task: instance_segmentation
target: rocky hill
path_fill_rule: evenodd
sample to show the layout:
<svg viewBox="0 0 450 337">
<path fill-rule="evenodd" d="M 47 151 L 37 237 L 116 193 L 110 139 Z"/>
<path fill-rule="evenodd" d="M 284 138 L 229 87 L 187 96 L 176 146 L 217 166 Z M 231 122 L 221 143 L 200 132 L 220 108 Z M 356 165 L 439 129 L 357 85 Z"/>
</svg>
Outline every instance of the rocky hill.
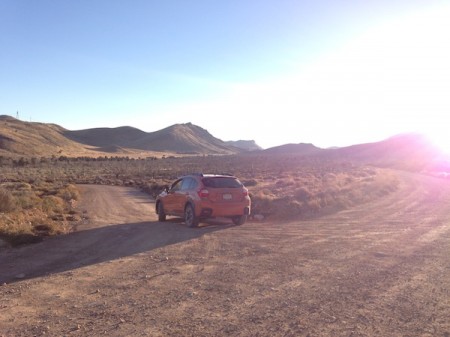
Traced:
<svg viewBox="0 0 450 337">
<path fill-rule="evenodd" d="M 312 156 L 320 160 L 336 160 L 362 163 L 382 167 L 387 167 L 399 169 L 404 169 L 412 171 L 435 171 L 444 166 L 448 167 L 449 160 L 428 138 L 423 135 L 415 133 L 410 133 L 406 134 L 400 134 L 378 142 L 359 144 L 346 147 L 322 149 L 310 144 L 301 143 L 299 144 L 288 144 L 275 147 L 264 150 L 263 153 L 275 154 Z"/>
<path fill-rule="evenodd" d="M 206 130 L 190 123 L 184 124 L 177 124 L 155 132 L 147 132 L 128 126 L 113 128 L 97 128 L 73 131 L 54 124 L 27 122 L 22 121 L 9 116 L 0 116 L 0 155 L 45 156 L 63 155 L 68 156 L 78 156 L 136 154 L 152 154 L 159 152 L 178 154 L 229 154 L 238 153 L 243 150 L 233 146 L 213 136 Z"/>
<path fill-rule="evenodd" d="M 437 163 L 442 161 L 445 156 L 426 136 L 415 133 L 408 133 L 394 136 L 384 140 L 377 142 L 355 145 L 341 148 L 325 150 L 326 155 L 333 158 L 338 158 L 346 160 L 360 161 L 378 166 L 412 170 L 417 171 L 426 170 Z"/>
<path fill-rule="evenodd" d="M 227 141 L 226 143 L 231 146 L 242 149 L 248 151 L 255 151 L 262 150 L 262 148 L 253 140 L 240 140 L 236 141 Z"/>
<path fill-rule="evenodd" d="M 266 153 L 275 154 L 286 154 L 305 155 L 309 155 L 316 154 L 324 150 L 322 149 L 317 147 L 312 144 L 308 143 L 300 143 L 298 144 L 287 144 L 270 148 L 269 148 L 263 151 Z"/>
<path fill-rule="evenodd" d="M 2 115 L 0 118 L 0 155 L 18 155 L 41 156 L 48 156 L 62 154 L 81 154 L 90 152 L 83 145 L 72 141 L 64 136 L 65 129 L 57 125 L 53 124 L 38 123 L 24 122 L 9 116 Z"/>
<path fill-rule="evenodd" d="M 239 152 L 238 149 L 228 145 L 223 141 L 213 136 L 206 130 L 190 123 L 184 124 L 176 124 L 158 131 L 148 133 L 132 127 L 104 128 L 99 128 L 74 131 L 65 131 L 64 135 L 68 138 L 79 143 L 99 148 L 106 152 L 112 147 L 115 149 L 119 148 L 130 149 L 145 151 L 153 151 L 186 154 L 230 154 Z"/>
</svg>

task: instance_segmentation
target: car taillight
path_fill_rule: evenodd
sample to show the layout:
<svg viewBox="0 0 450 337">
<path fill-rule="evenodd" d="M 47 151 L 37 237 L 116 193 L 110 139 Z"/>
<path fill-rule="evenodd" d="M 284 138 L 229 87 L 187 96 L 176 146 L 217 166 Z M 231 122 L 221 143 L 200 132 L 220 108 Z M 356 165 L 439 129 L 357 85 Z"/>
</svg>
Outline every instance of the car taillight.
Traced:
<svg viewBox="0 0 450 337">
<path fill-rule="evenodd" d="M 243 194 L 244 198 L 246 196 L 248 196 L 248 190 L 246 189 L 243 190 Z"/>
<path fill-rule="evenodd" d="M 206 189 L 202 189 L 198 191 L 198 194 L 200 198 L 207 198 L 209 195 L 209 191 Z"/>
</svg>

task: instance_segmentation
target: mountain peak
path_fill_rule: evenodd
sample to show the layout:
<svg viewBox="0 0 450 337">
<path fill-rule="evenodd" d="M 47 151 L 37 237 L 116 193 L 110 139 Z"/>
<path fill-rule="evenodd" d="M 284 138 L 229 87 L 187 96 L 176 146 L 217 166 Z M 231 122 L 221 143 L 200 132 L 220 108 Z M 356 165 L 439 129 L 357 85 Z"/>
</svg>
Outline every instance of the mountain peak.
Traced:
<svg viewBox="0 0 450 337">
<path fill-rule="evenodd" d="M 219 139 L 213 136 L 205 129 L 190 122 L 186 123 L 180 124 L 175 124 L 159 131 L 154 132 L 150 135 L 148 140 L 156 147 L 155 150 L 162 151 L 170 151 L 179 153 L 200 154 L 229 154 L 239 152 L 239 150 L 231 146 Z"/>
</svg>

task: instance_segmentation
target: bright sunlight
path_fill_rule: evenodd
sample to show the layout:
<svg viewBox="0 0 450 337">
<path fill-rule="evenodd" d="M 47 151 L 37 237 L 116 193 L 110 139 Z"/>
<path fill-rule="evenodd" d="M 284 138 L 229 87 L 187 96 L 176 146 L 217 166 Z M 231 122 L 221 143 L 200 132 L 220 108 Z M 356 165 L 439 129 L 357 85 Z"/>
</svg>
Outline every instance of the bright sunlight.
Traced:
<svg viewBox="0 0 450 337">
<path fill-rule="evenodd" d="M 428 11 L 415 13 L 386 22 L 348 40 L 346 44 L 337 50 L 327 52 L 320 58 L 309 64 L 300 63 L 292 74 L 257 83 L 232 83 L 225 94 L 210 101 L 204 101 L 176 108 L 180 116 L 203 115 L 202 119 L 192 121 L 206 126 L 218 115 L 230 116 L 228 121 L 221 121 L 223 129 L 236 130 L 236 136 L 242 135 L 256 117 L 259 121 L 257 138 L 262 146 L 309 141 L 320 147 L 353 145 L 368 139 L 378 141 L 400 133 L 419 132 L 433 139 L 441 148 L 450 152 L 450 142 L 445 125 L 445 119 L 450 111 L 450 50 L 448 36 L 450 29 L 450 6 L 442 6 Z M 236 120 L 244 122 L 237 126 Z M 220 129 L 214 133 L 221 136 Z"/>
</svg>

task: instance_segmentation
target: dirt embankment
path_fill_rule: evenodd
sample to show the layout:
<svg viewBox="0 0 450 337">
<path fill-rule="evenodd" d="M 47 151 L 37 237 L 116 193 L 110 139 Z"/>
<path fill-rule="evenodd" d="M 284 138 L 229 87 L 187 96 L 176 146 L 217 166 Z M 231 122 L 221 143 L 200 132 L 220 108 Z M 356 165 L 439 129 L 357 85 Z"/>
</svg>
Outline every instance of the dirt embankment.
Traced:
<svg viewBox="0 0 450 337">
<path fill-rule="evenodd" d="M 89 213 L 90 221 L 81 225 L 75 233 L 51 238 L 34 245 L 0 251 L 0 313 L 0 336 L 89 336 L 105 334 L 111 336 L 380 336 L 450 336 L 450 262 L 447 255 L 450 250 L 450 185 L 448 181 L 421 176 L 403 174 L 398 190 L 385 198 L 332 215 L 308 221 L 250 223 L 237 227 L 227 223 L 210 222 L 196 229 L 187 228 L 179 221 L 157 222 L 149 197 L 129 188 L 101 186 L 83 186 L 83 202 L 78 206 Z"/>
</svg>

